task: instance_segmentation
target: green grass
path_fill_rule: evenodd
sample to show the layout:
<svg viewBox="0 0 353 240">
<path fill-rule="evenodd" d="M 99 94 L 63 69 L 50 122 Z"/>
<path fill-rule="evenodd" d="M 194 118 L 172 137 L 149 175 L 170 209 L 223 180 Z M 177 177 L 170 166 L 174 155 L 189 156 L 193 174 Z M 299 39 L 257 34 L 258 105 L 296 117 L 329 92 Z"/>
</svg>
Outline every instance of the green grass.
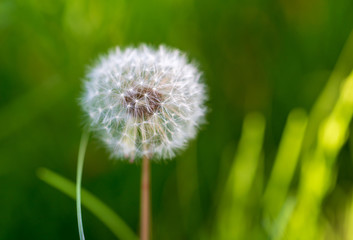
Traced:
<svg viewBox="0 0 353 240">
<path fill-rule="evenodd" d="M 201 127 L 197 139 L 189 144 L 188 148 L 173 160 L 152 165 L 152 205 L 153 239 L 177 240 L 182 239 L 256 239 L 327 239 L 352 240 L 353 144 L 351 122 L 352 112 L 350 76 L 353 69 L 353 2 L 349 0 L 327 1 L 246 1 L 182 0 L 172 1 L 156 0 L 148 1 L 78 0 L 72 1 L 2 0 L 0 7 L 0 239 L 28 239 L 45 240 L 78 239 L 75 205 L 67 196 L 75 197 L 75 186 L 71 180 L 76 176 L 76 162 L 83 125 L 83 116 L 78 104 L 85 69 L 100 54 L 117 45 L 124 47 L 144 42 L 154 45 L 162 43 L 181 49 L 198 62 L 209 91 L 207 123 Z M 83 177 L 82 209 L 86 239 L 124 239 L 135 239 L 139 226 L 139 205 L 140 165 L 110 159 L 108 154 L 93 136 L 87 147 Z M 35 173 L 39 169 L 39 177 L 51 185 L 44 184 Z M 93 195 L 84 195 L 89 190 Z M 104 204 L 96 198 L 104 199 Z"/>
</svg>

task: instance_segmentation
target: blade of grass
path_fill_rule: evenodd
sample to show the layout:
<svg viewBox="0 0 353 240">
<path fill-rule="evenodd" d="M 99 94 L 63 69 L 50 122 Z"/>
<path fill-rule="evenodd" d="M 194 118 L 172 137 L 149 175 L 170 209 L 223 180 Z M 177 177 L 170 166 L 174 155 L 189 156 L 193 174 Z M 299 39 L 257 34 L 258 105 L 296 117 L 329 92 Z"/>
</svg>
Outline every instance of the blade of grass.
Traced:
<svg viewBox="0 0 353 240">
<path fill-rule="evenodd" d="M 110 208 L 100 200 L 92 194 L 86 190 L 82 189 L 82 205 L 86 207 L 90 211 L 102 222 L 109 228 L 118 239 L 127 240 L 138 240 L 137 236 L 125 222 Z M 53 187 L 59 190 L 73 199 L 76 199 L 75 184 L 71 181 L 48 169 L 44 168 L 40 168 L 37 172 L 38 177 L 43 181 Z"/>
<path fill-rule="evenodd" d="M 270 234 L 270 239 L 273 240 L 279 240 L 283 238 L 283 235 L 287 224 L 290 218 L 295 207 L 296 201 L 297 200 L 293 197 L 288 197 L 277 217 L 274 223 L 273 224 Z"/>
<path fill-rule="evenodd" d="M 290 113 L 285 127 L 283 133 L 276 158 L 274 164 L 264 195 L 264 207 L 265 215 L 271 221 L 276 218 L 284 203 L 296 168 L 299 157 L 307 123 L 307 115 L 303 110 L 297 109 Z"/>
<path fill-rule="evenodd" d="M 319 124 L 332 110 L 336 102 L 339 95 L 340 87 L 342 81 L 347 78 L 353 68 L 353 30 L 349 37 L 344 46 L 334 69 L 328 81 L 323 90 L 316 101 L 310 113 L 306 134 L 304 139 L 303 148 L 307 150 L 312 147 L 315 142 L 316 138 Z"/>
<path fill-rule="evenodd" d="M 251 220 L 249 214 L 246 214 L 249 203 L 249 198 L 261 157 L 265 127 L 265 120 L 263 116 L 257 113 L 253 113 L 246 116 L 243 126 L 241 138 L 238 147 L 234 162 L 230 170 L 229 175 L 219 208 L 216 233 L 213 239 L 250 239 L 251 230 L 250 225 Z"/>
</svg>

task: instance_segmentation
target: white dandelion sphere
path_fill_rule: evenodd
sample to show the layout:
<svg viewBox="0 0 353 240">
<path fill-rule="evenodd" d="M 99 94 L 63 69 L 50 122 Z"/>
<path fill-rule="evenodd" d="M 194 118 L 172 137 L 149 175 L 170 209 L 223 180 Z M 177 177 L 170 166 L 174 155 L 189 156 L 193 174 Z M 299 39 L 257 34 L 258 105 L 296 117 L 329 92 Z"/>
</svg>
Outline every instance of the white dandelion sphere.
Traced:
<svg viewBox="0 0 353 240">
<path fill-rule="evenodd" d="M 82 107 L 89 119 L 90 127 L 104 143 L 111 153 L 112 157 L 133 159 L 148 156 L 154 159 L 172 158 L 178 150 L 182 149 L 190 139 L 195 137 L 199 125 L 203 121 L 206 109 L 204 104 L 206 99 L 205 92 L 205 87 L 201 80 L 201 75 L 196 66 L 188 61 L 187 57 L 178 50 L 161 46 L 156 49 L 142 44 L 139 48 L 114 49 L 106 55 L 101 57 L 97 64 L 90 69 L 84 82 L 85 90 L 81 100 Z"/>
</svg>

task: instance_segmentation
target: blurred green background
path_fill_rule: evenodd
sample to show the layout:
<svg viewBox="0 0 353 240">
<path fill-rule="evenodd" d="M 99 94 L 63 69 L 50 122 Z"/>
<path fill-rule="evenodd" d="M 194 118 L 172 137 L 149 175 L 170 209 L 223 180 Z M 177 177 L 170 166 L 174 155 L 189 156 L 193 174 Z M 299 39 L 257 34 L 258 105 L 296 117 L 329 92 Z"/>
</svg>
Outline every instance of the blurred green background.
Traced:
<svg viewBox="0 0 353 240">
<path fill-rule="evenodd" d="M 152 164 L 152 189 L 153 239 L 353 239 L 353 165 L 352 157 L 353 139 L 349 136 L 353 105 L 352 77 L 346 78 L 353 69 L 353 37 L 349 35 L 353 28 L 353 0 L 300 0 L 296 1 L 274 0 L 263 1 L 167 0 L 70 0 L 0 0 L 0 239 L 78 239 L 75 202 L 64 194 L 39 179 L 36 171 L 42 166 L 74 181 L 78 149 L 82 130 L 83 116 L 78 104 L 83 78 L 87 67 L 100 54 L 117 45 L 124 47 L 145 42 L 156 46 L 162 43 L 182 50 L 198 61 L 209 91 L 207 124 L 202 127 L 198 136 L 176 160 Z M 137 233 L 139 228 L 139 205 L 140 165 L 108 159 L 108 154 L 94 137 L 89 142 L 83 176 L 83 186 L 109 206 Z M 87 239 L 116 239 L 113 233 L 90 212 L 83 208 L 83 220 Z"/>
</svg>

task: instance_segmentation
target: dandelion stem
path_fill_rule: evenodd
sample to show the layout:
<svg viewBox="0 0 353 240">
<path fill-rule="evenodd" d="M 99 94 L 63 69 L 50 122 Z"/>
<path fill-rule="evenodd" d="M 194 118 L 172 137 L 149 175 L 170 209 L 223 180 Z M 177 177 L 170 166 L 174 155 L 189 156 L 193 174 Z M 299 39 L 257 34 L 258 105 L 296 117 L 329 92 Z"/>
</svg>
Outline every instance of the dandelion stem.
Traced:
<svg viewBox="0 0 353 240">
<path fill-rule="evenodd" d="M 84 235 L 82 219 L 81 202 L 81 189 L 82 175 L 84 160 L 86 149 L 88 142 L 89 136 L 89 132 L 86 130 L 83 131 L 81 139 L 79 148 L 78 159 L 77 168 L 76 189 L 76 200 L 77 214 L 78 228 L 79 232 L 80 240 L 84 240 L 85 239 Z"/>
<path fill-rule="evenodd" d="M 141 182 L 141 193 L 140 224 L 140 240 L 149 240 L 150 238 L 150 219 L 151 215 L 150 208 L 150 160 L 148 156 L 144 156 L 142 160 Z"/>
</svg>

